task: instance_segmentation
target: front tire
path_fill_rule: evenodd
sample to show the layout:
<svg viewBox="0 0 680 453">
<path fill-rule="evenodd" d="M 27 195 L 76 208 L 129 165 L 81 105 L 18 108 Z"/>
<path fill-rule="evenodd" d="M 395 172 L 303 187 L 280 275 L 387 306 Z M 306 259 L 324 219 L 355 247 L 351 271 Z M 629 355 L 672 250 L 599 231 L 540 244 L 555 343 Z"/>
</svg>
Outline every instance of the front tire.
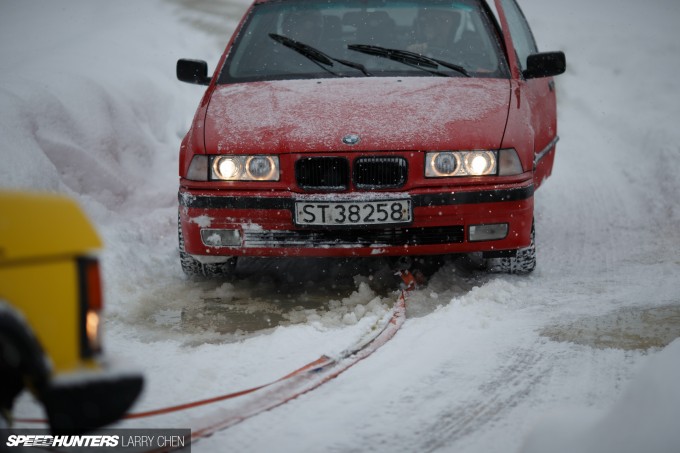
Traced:
<svg viewBox="0 0 680 453">
<path fill-rule="evenodd" d="M 490 272 L 497 273 L 504 273 L 521 275 L 525 275 L 533 272 L 536 266 L 535 226 L 532 223 L 530 246 L 518 249 L 515 257 L 489 259 L 487 263 L 487 267 Z"/>
<path fill-rule="evenodd" d="M 0 298 L 0 428 L 3 424 L 11 425 L 13 404 L 17 396 L 26 388 L 31 389 L 40 401 L 50 381 L 49 361 L 45 354 L 43 349 L 34 333 L 21 314 Z"/>
</svg>

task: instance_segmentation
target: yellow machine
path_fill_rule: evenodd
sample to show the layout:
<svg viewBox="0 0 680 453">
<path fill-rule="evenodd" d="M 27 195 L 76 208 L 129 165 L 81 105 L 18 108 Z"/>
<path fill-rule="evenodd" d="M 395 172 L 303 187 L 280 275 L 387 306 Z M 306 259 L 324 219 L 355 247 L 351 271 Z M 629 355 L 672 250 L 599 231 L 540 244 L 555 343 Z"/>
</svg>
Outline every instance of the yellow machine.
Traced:
<svg viewBox="0 0 680 453">
<path fill-rule="evenodd" d="M 15 397 L 27 387 L 44 406 L 53 433 L 76 434 L 103 426 L 120 419 L 140 393 L 144 381 L 140 375 L 106 369 L 101 363 L 100 313 L 103 307 L 99 265 L 96 254 L 101 245 L 98 235 L 76 203 L 63 196 L 0 191 L 0 410 L 8 420 Z"/>
</svg>

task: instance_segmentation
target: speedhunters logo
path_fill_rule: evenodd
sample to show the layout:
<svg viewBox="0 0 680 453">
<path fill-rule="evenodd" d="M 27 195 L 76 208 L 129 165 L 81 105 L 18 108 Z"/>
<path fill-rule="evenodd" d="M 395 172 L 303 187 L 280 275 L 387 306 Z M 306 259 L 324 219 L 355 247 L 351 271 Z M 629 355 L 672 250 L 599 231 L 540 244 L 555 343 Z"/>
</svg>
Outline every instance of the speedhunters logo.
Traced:
<svg viewBox="0 0 680 453">
<path fill-rule="evenodd" d="M 115 447 L 119 445 L 119 436 L 88 435 L 78 436 L 64 435 L 60 436 L 44 435 L 20 435 L 12 434 L 7 437 L 6 447 L 101 447 Z"/>
<path fill-rule="evenodd" d="M 19 429 L 14 430 L 2 429 L 0 433 L 0 452 L 34 452 L 41 448 L 58 451 L 71 452 L 90 452 L 99 451 L 131 453 L 157 451 L 172 451 L 191 452 L 191 429 L 108 429 L 82 435 L 54 435 L 45 430 Z"/>
</svg>

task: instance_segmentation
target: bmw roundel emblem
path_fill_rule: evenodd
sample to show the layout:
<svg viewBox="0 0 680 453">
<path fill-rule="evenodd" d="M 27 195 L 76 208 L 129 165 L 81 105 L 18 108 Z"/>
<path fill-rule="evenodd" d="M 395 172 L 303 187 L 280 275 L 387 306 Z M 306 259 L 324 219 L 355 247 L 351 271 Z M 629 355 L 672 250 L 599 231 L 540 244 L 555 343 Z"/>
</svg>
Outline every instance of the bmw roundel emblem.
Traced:
<svg viewBox="0 0 680 453">
<path fill-rule="evenodd" d="M 348 134 L 342 138 L 342 142 L 345 144 L 350 145 L 354 145 L 360 142 L 360 136 L 357 134 Z"/>
</svg>

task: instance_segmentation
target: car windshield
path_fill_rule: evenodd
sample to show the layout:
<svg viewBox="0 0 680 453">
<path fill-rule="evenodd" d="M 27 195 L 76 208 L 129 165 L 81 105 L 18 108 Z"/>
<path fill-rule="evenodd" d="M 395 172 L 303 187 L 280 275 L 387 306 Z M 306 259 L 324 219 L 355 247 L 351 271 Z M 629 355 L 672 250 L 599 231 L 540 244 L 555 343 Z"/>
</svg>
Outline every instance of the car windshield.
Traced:
<svg viewBox="0 0 680 453">
<path fill-rule="evenodd" d="M 490 14 L 479 0 L 442 1 L 438 0 L 403 1 L 399 0 L 275 0 L 254 6 L 237 38 L 218 79 L 218 83 L 232 83 L 252 81 L 336 77 L 399 76 L 507 77 L 507 68 Z"/>
</svg>

